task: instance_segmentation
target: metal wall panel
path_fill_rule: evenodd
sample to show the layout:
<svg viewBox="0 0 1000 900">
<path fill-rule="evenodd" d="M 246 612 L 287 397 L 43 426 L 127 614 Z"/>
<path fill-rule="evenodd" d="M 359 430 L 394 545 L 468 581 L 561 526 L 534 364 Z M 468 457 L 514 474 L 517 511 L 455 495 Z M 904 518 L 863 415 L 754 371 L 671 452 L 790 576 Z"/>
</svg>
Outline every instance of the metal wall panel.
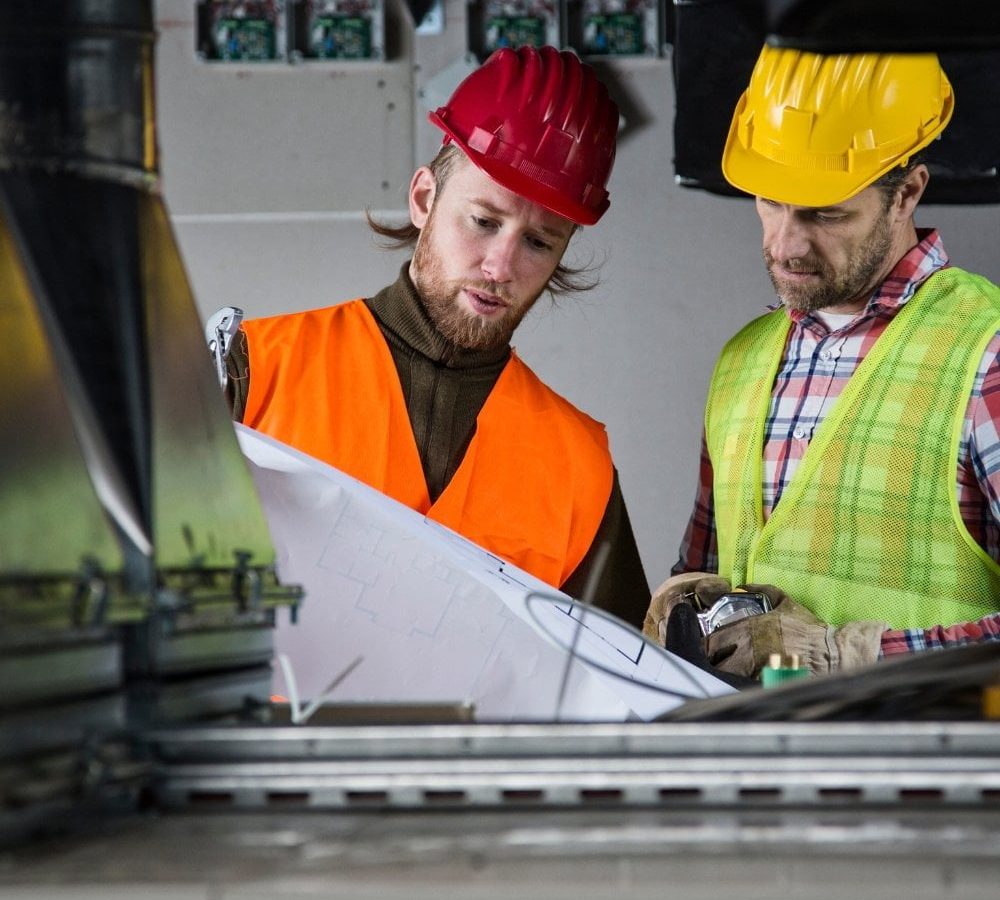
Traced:
<svg viewBox="0 0 1000 900">
<path fill-rule="evenodd" d="M 412 172 L 412 77 L 406 45 L 412 26 L 400 23 L 402 9 L 393 3 L 386 12 L 394 40 L 389 42 L 390 58 L 385 62 L 232 63 L 199 61 L 195 55 L 194 0 L 160 0 L 156 4 L 157 27 L 158 109 L 164 185 L 173 214 L 332 210 L 359 210 L 367 206 L 391 206 Z"/>
<path fill-rule="evenodd" d="M 244 309 L 248 318 L 267 316 L 294 309 L 305 309 L 335 303 L 376 291 L 393 280 L 407 255 L 378 249 L 360 214 L 331 217 L 314 216 L 232 217 L 176 216 L 176 232 L 186 266 L 196 290 L 196 302 L 203 317 L 223 306 L 234 305 Z"/>
</svg>

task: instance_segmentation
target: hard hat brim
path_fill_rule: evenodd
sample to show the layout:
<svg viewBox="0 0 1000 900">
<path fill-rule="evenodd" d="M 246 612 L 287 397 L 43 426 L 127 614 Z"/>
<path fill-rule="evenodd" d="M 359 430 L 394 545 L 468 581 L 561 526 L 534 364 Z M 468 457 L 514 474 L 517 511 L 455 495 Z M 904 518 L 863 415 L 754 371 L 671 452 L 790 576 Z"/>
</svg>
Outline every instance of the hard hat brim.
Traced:
<svg viewBox="0 0 1000 900">
<path fill-rule="evenodd" d="M 814 171 L 800 170 L 778 163 L 743 147 L 731 137 L 722 160 L 723 175 L 730 184 L 752 196 L 760 196 L 772 201 L 798 206 L 823 207 L 837 205 L 856 195 L 880 176 L 882 172 L 866 178 L 853 173 L 818 173 Z"/>
</svg>

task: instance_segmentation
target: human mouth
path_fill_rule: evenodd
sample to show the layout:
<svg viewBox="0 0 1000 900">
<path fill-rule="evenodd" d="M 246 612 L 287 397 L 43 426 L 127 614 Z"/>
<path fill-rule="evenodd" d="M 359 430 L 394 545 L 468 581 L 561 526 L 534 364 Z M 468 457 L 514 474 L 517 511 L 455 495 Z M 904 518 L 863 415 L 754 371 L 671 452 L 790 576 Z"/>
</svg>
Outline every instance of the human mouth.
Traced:
<svg viewBox="0 0 1000 900">
<path fill-rule="evenodd" d="M 477 290 L 466 288 L 464 293 L 470 307 L 476 314 L 486 317 L 490 317 L 502 315 L 508 306 L 507 302 L 499 296 Z"/>
<path fill-rule="evenodd" d="M 789 290 L 793 290 L 815 284 L 822 281 L 822 276 L 820 272 L 814 270 L 790 269 L 783 266 L 772 266 L 770 271 L 772 279 L 776 286 L 781 285 Z"/>
</svg>

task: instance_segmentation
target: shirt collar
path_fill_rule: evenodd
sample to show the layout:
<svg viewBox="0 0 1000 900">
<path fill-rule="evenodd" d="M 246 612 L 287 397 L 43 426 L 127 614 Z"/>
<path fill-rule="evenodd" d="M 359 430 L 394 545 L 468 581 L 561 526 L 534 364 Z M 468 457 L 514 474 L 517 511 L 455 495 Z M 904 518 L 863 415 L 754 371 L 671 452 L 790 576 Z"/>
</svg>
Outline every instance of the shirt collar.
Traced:
<svg viewBox="0 0 1000 900">
<path fill-rule="evenodd" d="M 917 229 L 918 243 L 904 255 L 875 292 L 866 307 L 866 313 L 870 314 L 883 311 L 896 310 L 901 307 L 912 297 L 923 282 L 935 272 L 948 265 L 949 260 L 937 229 Z"/>
</svg>

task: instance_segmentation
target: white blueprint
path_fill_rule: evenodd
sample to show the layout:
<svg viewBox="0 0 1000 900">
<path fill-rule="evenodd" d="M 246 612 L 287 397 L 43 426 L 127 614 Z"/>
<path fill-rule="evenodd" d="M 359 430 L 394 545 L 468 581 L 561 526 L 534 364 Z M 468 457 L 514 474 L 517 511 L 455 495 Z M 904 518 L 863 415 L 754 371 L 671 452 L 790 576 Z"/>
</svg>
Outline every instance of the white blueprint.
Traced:
<svg viewBox="0 0 1000 900">
<path fill-rule="evenodd" d="M 633 715 L 648 720 L 690 698 L 731 693 L 729 686 L 646 642 L 634 628 L 581 604 L 445 528 L 333 468 L 239 424 L 238 437 L 258 489 L 277 552 L 278 573 L 283 582 L 302 585 L 307 593 L 293 625 L 286 609 L 279 612 L 275 650 L 290 659 L 299 698 L 308 699 L 320 694 L 337 674 L 356 664 L 328 698 L 333 702 L 472 702 L 478 721 L 552 720 L 621 721 Z M 279 666 L 275 670 L 274 691 L 287 696 L 290 689 Z"/>
</svg>

